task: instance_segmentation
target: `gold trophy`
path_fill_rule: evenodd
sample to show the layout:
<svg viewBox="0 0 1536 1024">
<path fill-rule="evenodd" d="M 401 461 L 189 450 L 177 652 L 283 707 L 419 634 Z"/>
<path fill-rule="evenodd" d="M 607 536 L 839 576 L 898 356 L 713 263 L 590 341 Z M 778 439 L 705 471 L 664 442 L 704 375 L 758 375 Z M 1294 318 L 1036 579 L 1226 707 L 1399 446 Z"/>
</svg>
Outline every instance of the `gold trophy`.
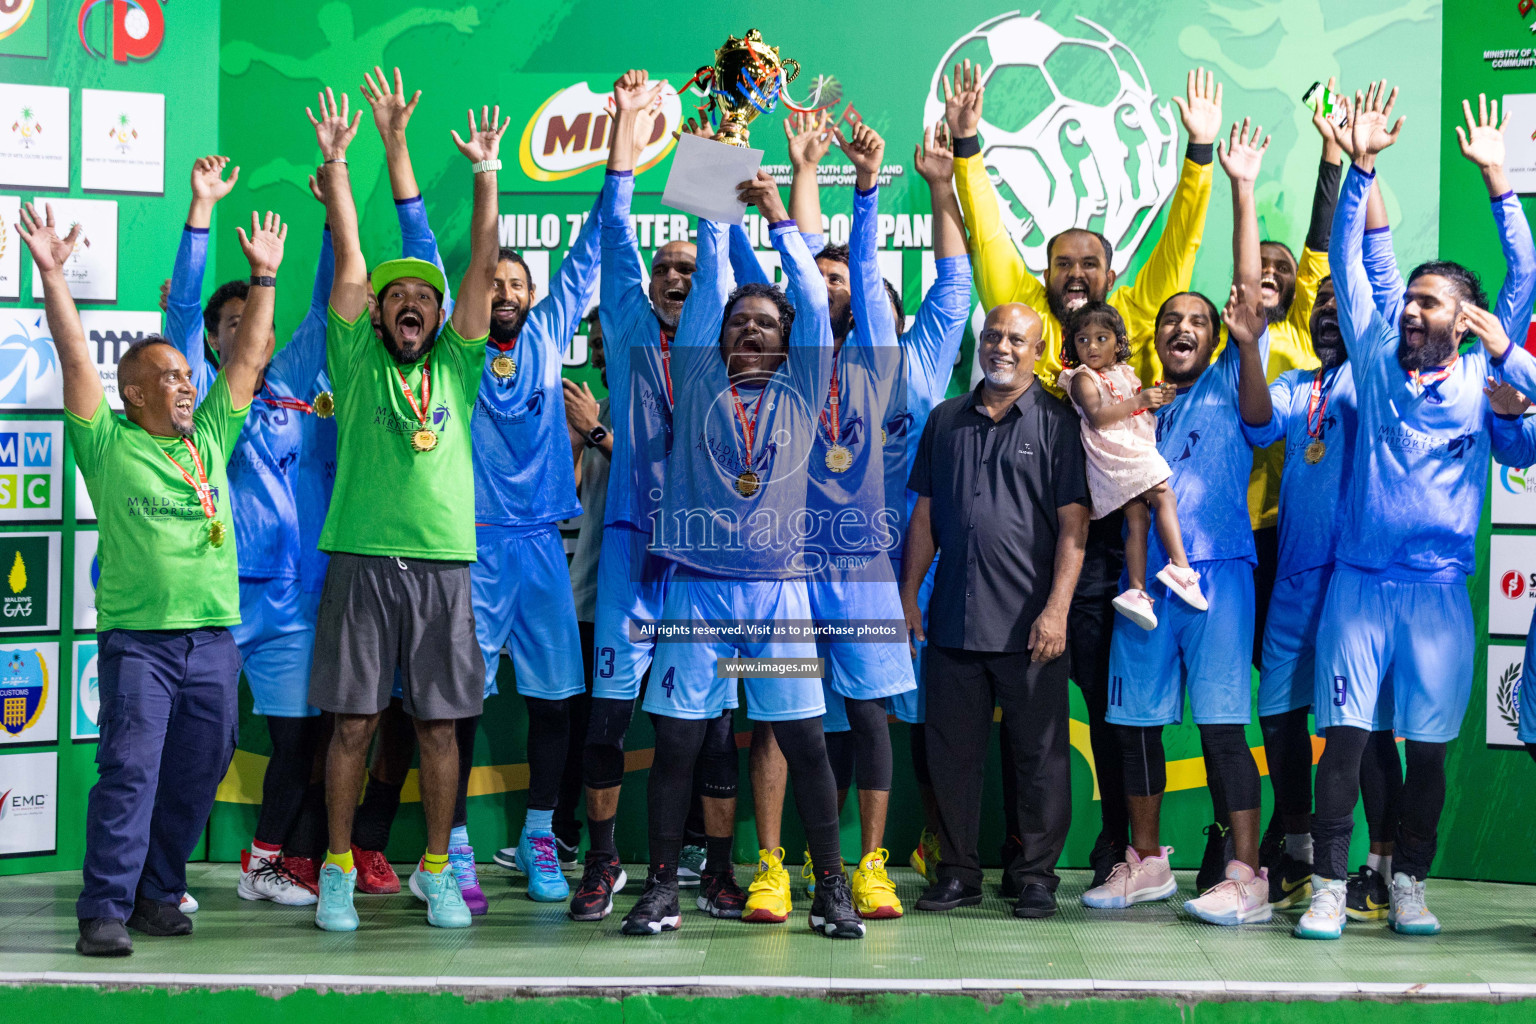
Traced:
<svg viewBox="0 0 1536 1024">
<path fill-rule="evenodd" d="M 694 78 L 707 90 L 708 102 L 701 110 L 710 112 L 720 120 L 715 139 L 724 144 L 745 148 L 749 146 L 748 124 L 760 114 L 771 112 L 779 102 L 784 86 L 798 75 L 800 67 L 797 61 L 780 57 L 778 48 L 766 45 L 758 29 L 750 29 L 742 38 L 731 36 L 716 52 L 714 65 L 700 69 Z"/>
</svg>

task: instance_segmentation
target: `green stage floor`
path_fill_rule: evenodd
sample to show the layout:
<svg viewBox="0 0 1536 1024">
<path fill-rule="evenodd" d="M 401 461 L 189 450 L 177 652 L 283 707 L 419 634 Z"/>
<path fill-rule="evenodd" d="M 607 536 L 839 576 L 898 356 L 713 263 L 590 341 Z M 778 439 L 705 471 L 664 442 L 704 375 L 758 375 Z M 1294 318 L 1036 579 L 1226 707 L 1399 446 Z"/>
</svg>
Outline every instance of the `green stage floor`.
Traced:
<svg viewBox="0 0 1536 1024">
<path fill-rule="evenodd" d="M 1051 921 L 1015 921 L 990 878 L 984 905 L 936 915 L 912 911 L 922 880 L 906 867 L 892 873 L 909 912 L 900 920 L 871 922 L 862 942 L 832 941 L 808 932 L 799 891 L 794 915 L 782 926 L 709 920 L 685 899 L 683 928 L 651 939 L 620 936 L 619 919 L 639 893 L 638 880 L 617 898 L 615 914 L 600 924 L 571 923 L 562 904 L 535 904 L 522 895 L 522 877 L 488 865 L 481 876 L 492 910 L 469 930 L 432 930 L 410 892 L 390 897 L 357 897 L 363 927 L 352 935 L 317 932 L 311 910 L 238 900 L 235 864 L 195 864 L 189 883 L 201 904 L 193 937 L 172 939 L 137 937 L 135 954 L 122 960 L 89 960 L 74 955 L 76 872 L 0 878 L 0 984 L 107 982 L 204 987 L 530 991 L 653 988 L 938 991 L 1028 990 L 1040 993 L 1189 993 L 1198 998 L 1319 998 L 1400 994 L 1501 1000 L 1536 996 L 1536 886 L 1432 880 L 1430 902 L 1446 928 L 1435 938 L 1401 938 L 1379 924 L 1351 924 L 1340 942 L 1304 942 L 1288 935 L 1294 914 L 1279 914 L 1266 925 L 1227 929 L 1207 925 L 1184 915 L 1177 900 L 1113 912 L 1088 912 L 1077 902 L 1088 873 L 1068 872 L 1061 887 L 1062 911 Z"/>
</svg>

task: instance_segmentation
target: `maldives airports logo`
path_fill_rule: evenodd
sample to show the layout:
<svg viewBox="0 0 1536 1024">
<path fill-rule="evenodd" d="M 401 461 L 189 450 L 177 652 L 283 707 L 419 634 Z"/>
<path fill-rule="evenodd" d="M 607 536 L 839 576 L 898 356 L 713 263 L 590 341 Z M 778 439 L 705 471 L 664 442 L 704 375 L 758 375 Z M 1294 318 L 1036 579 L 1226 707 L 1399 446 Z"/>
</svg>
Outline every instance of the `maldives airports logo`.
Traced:
<svg viewBox="0 0 1536 1024">
<path fill-rule="evenodd" d="M 39 421 L 0 420 L 0 521 L 35 521 L 58 520 L 62 518 L 62 495 L 61 486 L 63 457 L 62 424 Z"/>
<path fill-rule="evenodd" d="M 56 687 L 58 644 L 54 641 L 46 643 L 0 645 L 0 744 L 54 742 L 57 738 L 57 716 L 49 698 Z"/>
<path fill-rule="evenodd" d="M 1063 230 L 1082 227 L 1102 232 L 1114 246 L 1114 270 L 1123 274 L 1148 230 L 1175 190 L 1178 168 L 1178 124 L 1169 102 L 1159 103 L 1140 61 L 1124 41 L 1081 15 L 1075 19 L 1094 34 L 1086 38 L 1068 37 L 1034 16 L 1011 12 L 983 23 L 953 44 L 934 72 L 924 112 L 924 125 L 944 119 L 943 79 L 964 58 L 982 66 L 986 100 L 979 133 L 985 165 L 1000 195 L 1003 222 L 1034 273 L 1045 270 L 1047 240 Z M 1063 139 L 1071 143 L 1072 156 L 1063 151 Z"/>
<path fill-rule="evenodd" d="M 162 44 L 165 30 L 165 18 L 159 0 L 83 0 L 77 18 L 77 31 L 80 42 L 89 55 L 100 58 L 106 57 L 110 49 L 112 59 L 119 63 L 148 60 L 154 56 Z M 92 44 L 91 38 L 106 40 L 99 47 Z M 103 12 L 100 18 L 91 17 L 98 11 Z"/>
<path fill-rule="evenodd" d="M 614 119 L 610 91 L 594 92 L 585 81 L 561 88 L 546 99 L 529 120 L 522 134 L 519 150 L 521 167 L 530 179 L 545 182 L 559 181 L 605 164 L 612 142 Z M 663 92 L 661 112 L 635 166 L 639 172 L 654 165 L 667 155 L 675 144 L 673 133 L 678 130 L 682 115 L 681 98 L 669 85 Z"/>
<path fill-rule="evenodd" d="M 0 857 L 56 853 L 57 752 L 43 752 L 12 754 L 0 758 Z"/>
</svg>

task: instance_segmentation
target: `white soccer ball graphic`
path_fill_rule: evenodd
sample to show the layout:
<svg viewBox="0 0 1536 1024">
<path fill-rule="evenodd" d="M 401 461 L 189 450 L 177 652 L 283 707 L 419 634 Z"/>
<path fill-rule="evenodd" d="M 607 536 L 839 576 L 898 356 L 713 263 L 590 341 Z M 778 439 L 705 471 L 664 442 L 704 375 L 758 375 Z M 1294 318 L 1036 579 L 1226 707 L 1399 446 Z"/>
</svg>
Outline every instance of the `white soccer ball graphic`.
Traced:
<svg viewBox="0 0 1536 1024">
<path fill-rule="evenodd" d="M 1099 231 L 1113 243 L 1115 272 L 1124 272 L 1141 240 L 1176 187 L 1179 163 L 1177 122 L 1169 103 L 1158 104 L 1140 60 L 1107 29 L 1079 15 L 1076 20 L 1096 33 L 1099 38 L 1069 38 L 1038 19 L 1039 11 L 1027 17 L 1016 11 L 988 20 L 954 43 L 935 71 L 924 112 L 924 124 L 934 124 L 945 116 L 941 80 L 965 57 L 983 66 L 986 91 L 979 133 L 983 158 L 999 194 L 1003 223 L 1034 273 L 1044 272 L 1047 240 L 1073 226 Z"/>
<path fill-rule="evenodd" d="M 129 9 L 125 14 L 123 24 L 128 35 L 135 40 L 143 40 L 150 32 L 150 23 L 147 14 L 141 8 L 135 7 Z"/>
</svg>

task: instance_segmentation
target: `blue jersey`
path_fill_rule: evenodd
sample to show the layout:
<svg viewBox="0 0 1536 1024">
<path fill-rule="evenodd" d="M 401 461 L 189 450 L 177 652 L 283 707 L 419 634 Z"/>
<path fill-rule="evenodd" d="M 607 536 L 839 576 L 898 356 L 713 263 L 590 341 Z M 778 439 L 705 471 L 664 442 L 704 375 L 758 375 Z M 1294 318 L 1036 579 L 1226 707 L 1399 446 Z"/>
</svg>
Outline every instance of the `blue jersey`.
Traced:
<svg viewBox="0 0 1536 1024">
<path fill-rule="evenodd" d="M 325 312 L 330 276 L 322 257 L 307 314 L 288 342 L 270 361 L 262 389 L 255 395 L 228 464 L 240 577 L 250 579 L 298 578 L 301 541 L 295 491 L 307 415 L 294 402 L 309 393 L 325 362 Z M 200 403 L 219 372 L 207 357 L 201 299 L 208 237 L 207 229 L 184 227 L 167 300 L 168 339 L 186 357 Z"/>
<path fill-rule="evenodd" d="M 816 426 L 816 413 L 830 380 L 832 351 L 826 287 L 802 237 L 788 220 L 772 226 L 772 239 L 780 254 L 796 315 L 788 339 L 788 359 L 766 384 L 732 386 L 718 343 L 730 284 L 721 261 L 728 231 L 722 225 L 700 220 L 697 266 L 672 353 L 675 443 L 668 457 L 662 506 L 653 532 L 653 550 L 679 564 L 705 573 L 749 580 L 791 579 L 805 576 L 803 519 L 807 501 L 806 461 L 810 458 Z"/>
<path fill-rule="evenodd" d="M 1277 579 L 1334 563 L 1340 504 L 1353 462 L 1357 422 L 1357 407 L 1352 366 L 1348 361 L 1330 370 L 1297 369 L 1286 372 L 1269 386 L 1274 415 L 1270 427 L 1262 433 L 1262 445 L 1284 438 L 1284 470 L 1280 481 Z M 1316 410 L 1312 412 L 1314 385 L 1317 389 Z"/>
<path fill-rule="evenodd" d="M 1176 400 L 1157 409 L 1156 434 L 1158 449 L 1171 467 L 1170 485 L 1177 496 L 1179 520 L 1184 547 L 1191 562 L 1239 559 L 1257 563 L 1247 504 L 1247 487 L 1252 468 L 1252 448 L 1264 444 L 1264 432 L 1272 428 L 1268 424 L 1255 428 L 1243 421 L 1239 405 L 1239 346 L 1229 343 L 1193 384 L 1180 390 Z M 1148 565 L 1157 565 L 1168 559 L 1155 529 L 1150 529 Z M 1268 363 L 1269 334 L 1267 327 L 1257 341 L 1261 363 Z"/>
<path fill-rule="evenodd" d="M 493 339 L 487 339 L 480 391 L 473 416 L 476 523 L 520 527 L 554 523 L 580 515 L 561 379 L 564 353 L 592 299 L 599 259 L 601 197 L 550 283 L 550 293 L 533 305 L 512 347 L 504 353 Z M 513 376 L 503 379 L 492 372 L 493 361 L 505 353 L 516 361 Z"/>
<path fill-rule="evenodd" d="M 1360 418 L 1353 467 L 1345 494 L 1336 559 L 1361 571 L 1407 580 L 1457 582 L 1475 570 L 1475 540 L 1485 493 L 1493 418 L 1481 387 L 1491 372 L 1528 394 L 1536 393 L 1536 360 L 1515 344 L 1495 366 L 1480 343 L 1456 358 L 1444 380 L 1421 386 L 1398 365 L 1399 324 L 1376 309 L 1363 262 L 1364 206 L 1373 176 L 1350 167 L 1335 215 L 1330 250 L 1341 328 L 1354 370 Z M 1494 210 L 1506 241 L 1508 273 L 1496 310 L 1506 325 L 1515 309 L 1524 324 L 1536 282 L 1536 251 L 1532 251 L 1529 230 L 1518 231 L 1511 221 L 1524 219 L 1511 195 L 1495 202 Z"/>
<path fill-rule="evenodd" d="M 303 591 L 312 592 L 322 590 L 329 558 L 317 545 L 329 509 L 336 476 L 337 456 L 337 429 L 335 419 L 305 416 L 302 421 L 303 439 L 295 488 L 301 542 L 299 572 Z M 444 270 L 435 237 L 430 227 L 423 199 L 419 196 L 404 200 L 396 200 L 396 211 L 402 237 L 402 255 L 427 261 Z M 316 280 L 316 295 L 320 296 L 323 283 L 322 312 L 327 302 L 334 273 L 334 252 L 330 231 L 325 230 Z M 306 398 L 312 403 L 318 394 L 333 390 L 327 371 L 323 366 Z M 453 297 L 444 293 L 444 315 L 452 315 Z"/>
</svg>

